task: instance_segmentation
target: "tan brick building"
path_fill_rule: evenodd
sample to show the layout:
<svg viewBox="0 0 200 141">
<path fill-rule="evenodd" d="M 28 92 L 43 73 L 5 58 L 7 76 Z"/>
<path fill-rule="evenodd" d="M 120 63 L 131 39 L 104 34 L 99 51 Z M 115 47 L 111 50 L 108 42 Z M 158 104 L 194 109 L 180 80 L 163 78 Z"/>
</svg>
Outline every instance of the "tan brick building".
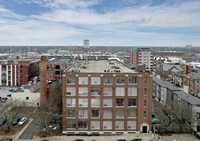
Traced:
<svg viewBox="0 0 200 141">
<path fill-rule="evenodd" d="M 149 132 L 151 129 L 151 122 L 152 100 L 152 74 L 149 72 L 142 72 L 140 73 L 136 71 L 131 69 L 126 65 L 120 62 L 115 60 L 105 61 L 85 61 L 81 60 L 73 64 L 72 67 L 67 70 L 66 71 L 63 76 L 63 113 L 62 126 L 63 134 L 78 134 L 82 133 L 87 134 L 91 134 L 95 133 L 100 134 L 108 133 L 113 134 L 121 133 L 144 132 Z"/>
<path fill-rule="evenodd" d="M 145 65 L 147 70 L 152 71 L 154 70 L 153 62 L 154 64 L 153 60 L 154 56 L 153 58 L 153 52 L 149 49 L 151 48 L 139 48 L 136 50 L 131 50 L 130 53 L 130 60 L 129 60 L 132 66 L 133 65 L 137 66 L 140 65 Z"/>
</svg>

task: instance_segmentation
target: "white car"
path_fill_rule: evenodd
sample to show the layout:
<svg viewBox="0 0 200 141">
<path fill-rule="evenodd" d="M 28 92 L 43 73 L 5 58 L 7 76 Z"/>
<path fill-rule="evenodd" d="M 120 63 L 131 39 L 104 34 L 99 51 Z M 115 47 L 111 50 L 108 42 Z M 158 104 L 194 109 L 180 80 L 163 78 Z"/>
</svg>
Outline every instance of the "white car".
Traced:
<svg viewBox="0 0 200 141">
<path fill-rule="evenodd" d="M 19 122 L 18 125 L 20 125 L 20 126 L 24 124 L 27 120 L 27 118 L 26 117 L 22 117 Z"/>
</svg>

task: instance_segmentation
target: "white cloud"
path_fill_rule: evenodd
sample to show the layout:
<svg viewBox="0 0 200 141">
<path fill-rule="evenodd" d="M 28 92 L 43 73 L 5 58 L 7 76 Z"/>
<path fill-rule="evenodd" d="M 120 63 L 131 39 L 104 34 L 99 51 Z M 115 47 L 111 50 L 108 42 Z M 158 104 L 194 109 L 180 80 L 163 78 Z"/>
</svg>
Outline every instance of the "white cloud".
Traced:
<svg viewBox="0 0 200 141">
<path fill-rule="evenodd" d="M 191 27 L 196 28 L 200 27 L 200 1 L 183 3 L 182 4 L 154 6 L 145 5 L 133 8 L 131 7 L 119 9 L 117 11 L 101 13 L 97 13 L 95 10 L 91 10 L 90 6 L 96 5 L 101 0 L 90 1 L 89 3 L 85 1 L 71 0 L 21 0 L 21 2 L 43 4 L 47 7 L 51 8 L 50 12 L 43 13 L 39 15 L 23 16 L 16 14 L 4 8 L 0 7 L 0 44 L 3 45 L 65 45 L 70 43 L 82 45 L 82 39 L 87 38 L 97 45 L 183 45 L 188 44 L 189 41 L 193 41 L 193 46 L 200 45 L 200 42 L 197 36 L 191 39 L 185 40 L 185 35 L 177 33 L 155 33 L 134 31 L 139 27 L 148 26 L 163 27 L 168 28 L 169 26 L 174 27 Z M 128 1 L 130 0 L 123 0 Z"/>
<path fill-rule="evenodd" d="M 190 2 L 180 4 L 172 5 L 173 6 L 165 5 L 157 6 L 151 7 L 153 6 L 147 6 L 147 5 L 134 8 L 126 8 L 120 9 L 117 11 L 112 12 L 103 14 L 97 13 L 92 10 L 87 9 L 83 8 L 77 9 L 55 9 L 47 13 L 45 13 L 41 15 L 38 15 L 32 16 L 36 18 L 45 20 L 63 22 L 73 24 L 83 24 L 87 25 L 98 24 L 109 24 L 126 22 L 130 22 L 136 25 L 157 26 L 168 26 L 181 27 L 200 26 L 200 8 L 199 10 L 200 5 L 200 1 L 196 1 L 198 2 Z M 75 7 L 77 6 L 73 6 L 71 7 Z M 60 4 L 62 3 L 61 1 Z"/>
</svg>

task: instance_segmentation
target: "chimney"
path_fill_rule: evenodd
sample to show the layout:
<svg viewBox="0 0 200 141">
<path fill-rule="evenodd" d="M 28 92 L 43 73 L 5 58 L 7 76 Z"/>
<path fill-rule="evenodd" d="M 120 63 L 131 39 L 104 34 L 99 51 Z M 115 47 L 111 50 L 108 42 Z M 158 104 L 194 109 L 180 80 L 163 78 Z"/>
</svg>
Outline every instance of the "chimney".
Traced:
<svg viewBox="0 0 200 141">
<path fill-rule="evenodd" d="M 43 105 L 46 103 L 47 99 L 47 91 L 46 87 L 47 89 L 46 76 L 46 66 L 47 68 L 46 60 L 46 56 L 41 56 L 40 71 L 40 105 L 41 107 L 43 103 Z"/>
</svg>

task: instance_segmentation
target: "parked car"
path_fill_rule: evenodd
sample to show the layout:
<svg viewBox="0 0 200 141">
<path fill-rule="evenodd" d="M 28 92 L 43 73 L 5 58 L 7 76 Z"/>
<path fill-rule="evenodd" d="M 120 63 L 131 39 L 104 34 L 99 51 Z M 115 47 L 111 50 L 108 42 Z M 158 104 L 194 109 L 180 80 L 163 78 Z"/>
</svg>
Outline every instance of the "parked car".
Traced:
<svg viewBox="0 0 200 141">
<path fill-rule="evenodd" d="M 18 125 L 20 125 L 20 126 L 24 124 L 27 120 L 27 118 L 26 117 L 22 117 L 19 122 Z"/>
<path fill-rule="evenodd" d="M 130 140 L 133 141 L 142 141 L 142 139 L 132 139 L 134 140 Z"/>
<path fill-rule="evenodd" d="M 58 124 L 50 124 L 49 126 L 49 130 L 52 131 L 56 131 L 57 129 Z"/>
<path fill-rule="evenodd" d="M 82 139 L 77 139 L 74 141 L 85 141 Z"/>
<path fill-rule="evenodd" d="M 0 118 L 0 126 L 3 126 L 5 124 L 6 120 L 4 118 Z"/>
<path fill-rule="evenodd" d="M 14 126 L 18 125 L 18 124 L 20 120 L 20 118 L 18 117 L 16 118 L 14 118 L 12 122 L 13 127 Z"/>
<path fill-rule="evenodd" d="M 119 139 L 116 141 L 126 141 L 126 139 Z"/>
<path fill-rule="evenodd" d="M 152 119 L 152 124 L 160 124 L 160 120 L 155 118 Z"/>
</svg>

